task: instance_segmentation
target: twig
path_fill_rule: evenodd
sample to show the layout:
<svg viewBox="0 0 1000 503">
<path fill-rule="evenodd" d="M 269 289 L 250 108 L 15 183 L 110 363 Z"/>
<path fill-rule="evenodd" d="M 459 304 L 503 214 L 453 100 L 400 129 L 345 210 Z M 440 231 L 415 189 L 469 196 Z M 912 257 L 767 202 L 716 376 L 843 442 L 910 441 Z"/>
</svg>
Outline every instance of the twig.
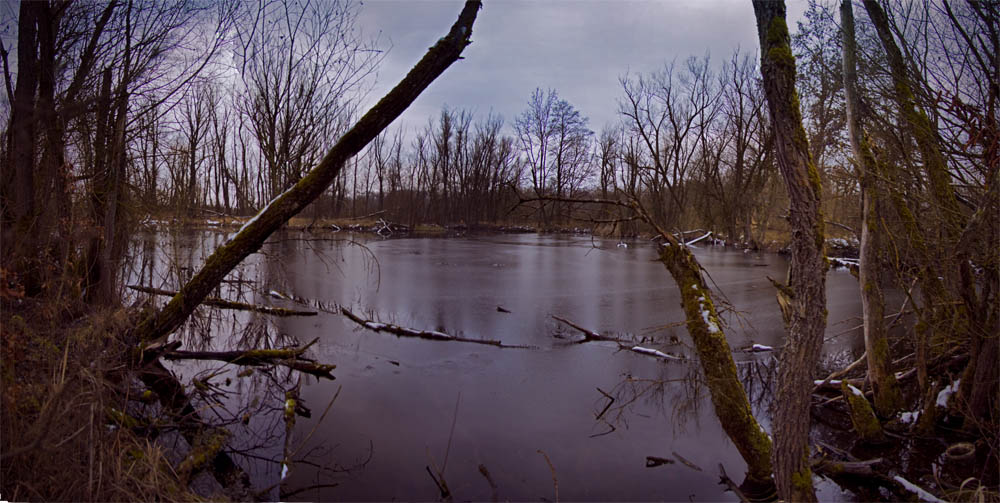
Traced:
<svg viewBox="0 0 1000 503">
<path fill-rule="evenodd" d="M 836 379 L 845 375 L 859 366 L 865 363 L 867 354 L 865 351 L 858 359 L 843 369 L 839 371 L 831 373 L 830 375 L 819 384 L 814 386 L 813 393 L 817 391 L 828 384 L 832 379 Z"/>
<path fill-rule="evenodd" d="M 479 464 L 478 467 L 479 472 L 482 474 L 487 481 L 491 489 L 492 493 L 491 501 L 496 502 L 498 501 L 498 495 L 497 491 L 498 487 L 492 478 L 489 472 L 484 464 Z"/>
<path fill-rule="evenodd" d="M 543 456 L 550 469 L 551 474 L 554 486 L 555 498 L 555 502 L 558 503 L 559 499 L 558 482 L 555 468 L 547 454 L 543 450 L 539 449 L 536 451 Z"/>
<path fill-rule="evenodd" d="M 699 471 L 704 471 L 700 467 L 685 458 L 679 454 L 675 451 L 672 451 L 672 453 L 677 459 L 690 468 Z"/>
<path fill-rule="evenodd" d="M 742 503 L 750 503 L 750 501 L 743 493 L 735 482 L 728 477 L 722 463 L 719 463 L 720 477 L 720 483 L 727 485 L 728 489 L 735 494 Z"/>
<path fill-rule="evenodd" d="M 615 398 L 602 390 L 598 387 L 597 389 L 603 396 L 609 400 L 601 411 L 594 419 L 600 420 L 615 401 Z"/>
</svg>

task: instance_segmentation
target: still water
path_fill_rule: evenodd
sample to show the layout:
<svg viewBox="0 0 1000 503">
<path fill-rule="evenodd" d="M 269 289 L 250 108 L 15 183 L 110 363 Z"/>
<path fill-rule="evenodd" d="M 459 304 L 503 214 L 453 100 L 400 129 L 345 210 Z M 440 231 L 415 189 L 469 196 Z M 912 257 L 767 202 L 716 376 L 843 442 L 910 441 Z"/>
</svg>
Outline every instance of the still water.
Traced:
<svg viewBox="0 0 1000 503">
<path fill-rule="evenodd" d="M 177 364 L 173 369 L 186 377 L 222 370 L 214 379 L 231 378 L 215 398 L 220 418 L 257 406 L 243 433 L 237 432 L 234 457 L 245 464 L 259 489 L 281 481 L 283 457 L 293 460 L 283 482 L 271 494 L 304 500 L 438 500 L 440 478 L 456 500 L 737 500 L 718 483 L 719 464 L 739 483 L 746 467 L 715 417 L 683 320 L 676 287 L 650 243 L 632 242 L 626 247 L 591 237 L 526 234 L 452 238 L 373 239 L 367 236 L 289 232 L 277 236 L 235 272 L 217 294 L 229 299 L 299 309 L 318 308 L 319 316 L 276 319 L 244 312 L 205 310 L 180 334 L 188 349 L 227 349 L 304 344 L 318 337 L 309 354 L 321 362 L 337 364 L 334 382 L 302 376 L 300 397 L 311 410 L 311 418 L 299 417 L 288 439 L 280 419 L 284 393 L 300 380 L 289 372 L 237 377 L 240 368 L 204 362 Z M 770 401 L 776 354 L 740 351 L 756 343 L 781 348 L 784 330 L 768 277 L 783 279 L 788 265 L 784 257 L 707 246 L 694 250 L 727 304 L 727 337 L 759 421 L 770 432 Z M 132 282 L 173 289 L 229 234 L 209 232 L 145 235 L 142 246 L 146 260 L 132 274 Z M 829 324 L 825 357 L 830 363 L 854 359 L 864 348 L 853 330 L 860 312 L 856 280 L 845 270 L 828 274 Z M 336 312 L 343 305 L 365 318 L 423 330 L 436 330 L 472 339 L 492 339 L 528 348 L 502 348 L 471 343 L 402 338 L 365 329 Z M 551 315 L 629 342 L 688 358 L 665 361 L 619 348 L 615 342 L 573 343 L 582 337 Z M 835 485 L 823 484 L 819 496 L 825 500 L 845 497 Z M 646 456 L 667 458 L 675 462 L 647 468 Z"/>
</svg>

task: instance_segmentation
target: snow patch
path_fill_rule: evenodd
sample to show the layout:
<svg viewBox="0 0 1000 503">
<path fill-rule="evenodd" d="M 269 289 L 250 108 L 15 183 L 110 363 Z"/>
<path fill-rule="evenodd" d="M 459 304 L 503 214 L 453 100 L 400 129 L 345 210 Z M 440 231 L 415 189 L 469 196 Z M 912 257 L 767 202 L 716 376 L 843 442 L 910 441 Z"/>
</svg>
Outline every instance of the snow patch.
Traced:
<svg viewBox="0 0 1000 503">
<path fill-rule="evenodd" d="M 683 244 L 686 246 L 689 246 L 696 243 L 701 241 L 711 236 L 712 232 L 710 231 L 700 237 L 694 239 Z"/>
<path fill-rule="evenodd" d="M 848 389 L 856 396 L 863 398 L 864 396 L 863 392 L 859 389 L 852 385 L 848 384 Z"/>
<path fill-rule="evenodd" d="M 912 483 L 902 477 L 897 475 L 893 479 L 906 489 L 914 494 L 923 501 L 926 501 L 934 503 L 944 503 L 943 501 L 927 491 Z"/>
<path fill-rule="evenodd" d="M 267 293 L 272 297 L 278 299 L 288 299 L 288 297 L 280 292 L 279 292 L 275 290 L 271 290 Z"/>
<path fill-rule="evenodd" d="M 750 350 L 754 352 L 758 352 L 773 351 L 774 349 L 773 347 L 755 343 L 751 346 Z"/>
<path fill-rule="evenodd" d="M 917 421 L 919 418 L 921 411 L 917 410 L 912 412 L 903 412 L 900 416 L 900 421 L 904 424 L 911 424 Z"/>
<path fill-rule="evenodd" d="M 827 383 L 833 385 L 840 385 L 842 381 L 840 380 L 831 380 Z M 817 386 L 821 385 L 826 381 L 822 380 L 815 380 L 813 384 Z"/>
<path fill-rule="evenodd" d="M 243 232 L 246 228 L 252 224 L 262 215 L 266 212 L 273 203 L 280 199 L 291 190 L 296 186 L 294 185 L 288 189 L 277 196 L 267 203 L 268 204 L 249 220 L 237 231 L 237 235 Z"/>
<path fill-rule="evenodd" d="M 632 351 L 643 354 L 654 356 L 659 358 L 679 360 L 683 360 L 684 358 L 679 357 L 662 352 L 654 349 L 639 346 L 635 346 L 629 349 L 633 350 Z"/>
<path fill-rule="evenodd" d="M 385 328 L 386 326 L 385 324 L 372 322 L 365 322 L 365 326 L 370 329 L 372 330 L 379 331 Z"/>
<path fill-rule="evenodd" d="M 289 471 L 288 467 L 285 463 L 281 463 L 282 467 L 281 479 L 283 480 L 288 477 L 287 476 Z"/>
<path fill-rule="evenodd" d="M 958 389 L 961 379 L 957 379 L 950 384 L 950 385 L 939 392 L 938 397 L 937 395 L 936 405 L 940 407 L 947 407 L 948 400 Z"/>
</svg>

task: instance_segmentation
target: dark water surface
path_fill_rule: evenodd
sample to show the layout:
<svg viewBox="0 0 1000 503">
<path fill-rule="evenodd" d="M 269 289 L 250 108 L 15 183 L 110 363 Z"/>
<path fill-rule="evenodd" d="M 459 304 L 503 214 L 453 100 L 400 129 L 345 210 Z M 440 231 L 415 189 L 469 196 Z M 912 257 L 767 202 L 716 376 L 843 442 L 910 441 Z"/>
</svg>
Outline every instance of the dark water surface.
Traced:
<svg viewBox="0 0 1000 503">
<path fill-rule="evenodd" d="M 675 500 L 736 501 L 718 482 L 719 464 L 739 483 L 746 466 L 716 419 L 685 329 L 676 286 L 648 242 L 618 248 L 616 242 L 585 237 L 525 234 L 459 238 L 415 238 L 379 240 L 355 236 L 365 247 L 347 242 L 344 235 L 313 235 L 291 232 L 277 237 L 232 277 L 251 281 L 229 283 L 218 293 L 227 298 L 300 309 L 309 304 L 329 309 L 314 317 L 270 319 L 236 311 L 205 313 L 185 330 L 185 345 L 225 349 L 254 344 L 290 345 L 320 338 L 309 353 L 319 361 L 336 364 L 335 382 L 303 377 L 300 394 L 313 416 L 298 419 L 289 445 L 300 446 L 282 487 L 285 494 L 311 485 L 332 485 L 293 494 L 292 500 L 437 500 L 441 493 L 427 469 L 442 474 L 455 500 L 556 500 L 594 500 Z M 784 279 L 787 264 L 783 257 L 701 246 L 695 253 L 731 307 L 726 332 L 759 421 L 770 432 L 770 398 L 776 354 L 738 351 L 755 343 L 781 348 L 784 330 L 768 277 Z M 256 486 L 265 487 L 279 481 L 284 441 L 279 419 L 283 390 L 261 391 L 268 387 L 291 388 L 295 379 L 235 378 L 236 369 L 223 369 L 234 379 L 224 403 L 231 411 L 249 403 L 271 400 L 277 413 L 255 417 L 250 427 L 275 442 L 245 441 L 247 447 L 259 446 L 248 459 Z M 159 263 L 132 274 L 152 286 L 172 288 L 228 235 L 209 232 L 151 236 Z M 864 346 L 850 330 L 860 313 L 856 280 L 844 270 L 828 274 L 829 324 L 826 358 L 843 362 L 859 355 Z M 528 350 L 405 338 L 363 329 L 334 311 L 341 304 L 366 318 L 476 339 L 499 339 L 505 344 L 534 346 Z M 614 342 L 573 343 L 580 335 L 550 317 L 561 316 L 589 329 L 635 341 L 646 347 L 690 358 L 685 361 L 664 361 L 618 348 Z M 222 365 L 201 362 L 174 367 L 186 376 Z M 822 484 L 820 499 L 849 498 L 833 484 Z M 646 456 L 667 457 L 677 462 L 647 469 Z M 278 300 L 267 294 L 272 289 L 299 300 Z M 322 422 L 318 419 L 338 389 L 340 393 Z M 702 470 L 698 471 L 678 460 L 677 454 Z M 495 490 L 479 467 L 489 471 Z"/>
</svg>

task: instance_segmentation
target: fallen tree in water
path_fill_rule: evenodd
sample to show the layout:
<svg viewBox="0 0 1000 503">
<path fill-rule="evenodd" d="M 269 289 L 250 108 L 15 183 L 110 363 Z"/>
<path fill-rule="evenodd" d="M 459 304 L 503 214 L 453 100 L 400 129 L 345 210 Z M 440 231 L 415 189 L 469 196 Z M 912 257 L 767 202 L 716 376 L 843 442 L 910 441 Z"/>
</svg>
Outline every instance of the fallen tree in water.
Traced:
<svg viewBox="0 0 1000 503">
<path fill-rule="evenodd" d="M 341 313 L 345 316 L 364 328 L 377 332 L 387 332 L 402 337 L 411 337 L 430 340 L 443 341 L 452 341 L 487 345 L 504 348 L 534 349 L 534 346 L 518 345 L 507 345 L 498 340 L 480 339 L 475 339 L 452 335 L 436 330 L 422 330 L 404 327 L 395 324 L 378 322 L 371 320 L 367 320 L 357 315 L 345 307 L 341 307 Z"/>
<path fill-rule="evenodd" d="M 692 338 L 716 413 L 724 430 L 735 445 L 748 466 L 746 483 L 754 493 L 765 492 L 773 486 L 771 456 L 772 441 L 754 417 L 748 398 L 741 382 L 710 290 L 703 275 L 703 269 L 687 245 L 666 230 L 647 212 L 638 199 L 630 198 L 625 200 L 537 197 L 521 199 L 519 204 L 540 201 L 556 201 L 616 206 L 628 209 L 634 217 L 652 227 L 663 242 L 658 248 L 660 262 L 664 264 L 678 288 L 689 334 Z M 669 358 L 665 353 L 639 347 L 636 352 L 654 355 L 660 353 Z M 595 333 L 584 330 L 585 337 L 594 337 Z"/>
<path fill-rule="evenodd" d="M 314 316 L 319 313 L 315 311 L 301 311 L 278 307 L 262 306 L 247 303 L 232 301 L 214 297 L 206 297 L 201 304 L 224 309 L 242 310 L 283 317 L 294 316 Z M 156 288 L 134 285 L 128 285 L 128 288 L 139 292 L 172 297 L 179 292 Z"/>
</svg>

